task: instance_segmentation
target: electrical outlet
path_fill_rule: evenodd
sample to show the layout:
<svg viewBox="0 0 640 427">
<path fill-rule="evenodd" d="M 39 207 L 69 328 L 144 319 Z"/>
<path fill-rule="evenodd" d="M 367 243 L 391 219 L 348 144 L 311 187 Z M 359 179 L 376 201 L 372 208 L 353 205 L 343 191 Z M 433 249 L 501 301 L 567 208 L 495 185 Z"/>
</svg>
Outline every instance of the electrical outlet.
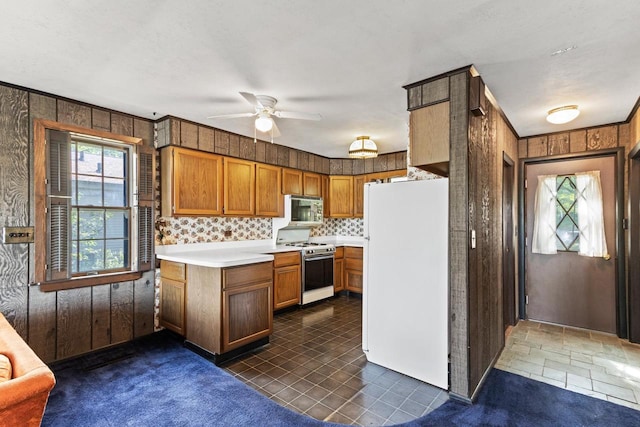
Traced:
<svg viewBox="0 0 640 427">
<path fill-rule="evenodd" d="M 232 230 L 225 230 L 224 233 L 224 237 L 231 237 L 232 235 Z"/>
<path fill-rule="evenodd" d="M 34 243 L 34 227 L 9 227 L 5 226 L 3 229 L 3 243 L 7 244 L 24 243 Z"/>
</svg>

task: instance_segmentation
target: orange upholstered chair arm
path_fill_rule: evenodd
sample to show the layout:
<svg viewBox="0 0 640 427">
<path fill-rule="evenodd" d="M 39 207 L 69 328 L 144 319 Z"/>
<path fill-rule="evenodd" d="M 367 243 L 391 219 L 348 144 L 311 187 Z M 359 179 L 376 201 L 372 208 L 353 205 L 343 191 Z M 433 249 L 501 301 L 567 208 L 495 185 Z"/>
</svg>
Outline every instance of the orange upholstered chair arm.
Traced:
<svg viewBox="0 0 640 427">
<path fill-rule="evenodd" d="M 40 426 L 50 391 L 55 386 L 55 379 L 51 370 L 38 357 L 0 313 L 0 353 L 6 355 L 11 362 L 12 374 L 12 379 L 0 383 L 0 425 L 14 426 Z"/>
</svg>

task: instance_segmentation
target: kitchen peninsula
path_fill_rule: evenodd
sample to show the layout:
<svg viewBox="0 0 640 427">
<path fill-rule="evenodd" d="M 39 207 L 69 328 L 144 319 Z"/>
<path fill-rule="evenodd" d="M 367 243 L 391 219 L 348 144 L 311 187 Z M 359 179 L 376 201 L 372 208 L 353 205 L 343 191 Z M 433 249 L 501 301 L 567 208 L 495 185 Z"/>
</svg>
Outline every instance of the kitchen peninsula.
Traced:
<svg viewBox="0 0 640 427">
<path fill-rule="evenodd" d="M 274 268 L 274 253 L 300 252 L 299 248 L 274 244 L 273 240 L 254 240 L 250 241 L 239 241 L 158 246 L 155 254 L 161 261 L 160 276 L 160 321 L 161 325 L 185 337 L 186 344 L 209 357 L 217 363 L 267 343 L 273 330 Z M 362 237 L 325 237 L 311 240 L 343 246 L 361 247 L 363 243 Z"/>
</svg>

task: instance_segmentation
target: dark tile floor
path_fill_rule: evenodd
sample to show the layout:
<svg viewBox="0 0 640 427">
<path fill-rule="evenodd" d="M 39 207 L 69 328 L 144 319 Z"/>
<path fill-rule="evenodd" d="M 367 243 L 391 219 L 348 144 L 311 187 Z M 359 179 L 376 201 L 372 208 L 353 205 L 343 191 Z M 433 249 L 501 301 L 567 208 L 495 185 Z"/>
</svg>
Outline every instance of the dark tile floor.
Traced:
<svg viewBox="0 0 640 427">
<path fill-rule="evenodd" d="M 274 316 L 274 332 L 268 345 L 227 363 L 222 367 L 244 382 L 285 407 L 321 420 L 354 425 L 390 425 L 415 419 L 435 409 L 449 398 L 445 391 L 417 380 L 368 362 L 361 349 L 362 313 L 362 300 L 356 296 L 341 295 L 317 304 Z"/>
</svg>

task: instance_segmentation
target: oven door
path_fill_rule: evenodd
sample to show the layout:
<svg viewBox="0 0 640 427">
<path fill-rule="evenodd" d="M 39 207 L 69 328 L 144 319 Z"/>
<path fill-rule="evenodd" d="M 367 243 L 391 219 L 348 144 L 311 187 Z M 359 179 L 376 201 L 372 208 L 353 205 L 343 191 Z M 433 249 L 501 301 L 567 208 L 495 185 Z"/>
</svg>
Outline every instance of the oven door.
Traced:
<svg viewBox="0 0 640 427">
<path fill-rule="evenodd" d="M 313 257 L 304 259 L 302 268 L 303 280 L 303 292 L 305 292 L 328 287 L 333 287 L 334 255 L 329 255 L 327 256 Z"/>
</svg>

